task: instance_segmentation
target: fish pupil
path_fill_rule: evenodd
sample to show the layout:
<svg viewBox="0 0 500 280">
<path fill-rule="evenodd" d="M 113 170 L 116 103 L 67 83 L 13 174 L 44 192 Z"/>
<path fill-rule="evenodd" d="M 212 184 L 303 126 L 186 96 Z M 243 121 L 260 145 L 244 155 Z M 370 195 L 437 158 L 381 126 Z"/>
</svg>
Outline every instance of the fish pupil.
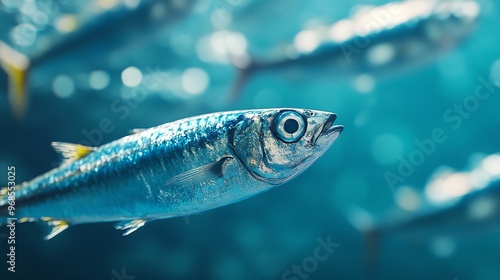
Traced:
<svg viewBox="0 0 500 280">
<path fill-rule="evenodd" d="M 285 121 L 284 125 L 284 129 L 287 133 L 292 134 L 296 133 L 299 128 L 299 124 L 296 120 L 292 119 L 289 119 Z"/>
</svg>

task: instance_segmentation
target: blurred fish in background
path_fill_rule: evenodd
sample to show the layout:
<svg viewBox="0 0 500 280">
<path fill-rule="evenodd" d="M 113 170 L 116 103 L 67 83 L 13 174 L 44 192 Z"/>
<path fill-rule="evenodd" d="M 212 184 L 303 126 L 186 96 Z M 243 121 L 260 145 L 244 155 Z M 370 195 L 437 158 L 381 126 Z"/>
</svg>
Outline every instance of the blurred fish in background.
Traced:
<svg viewBox="0 0 500 280">
<path fill-rule="evenodd" d="M 306 108 L 337 113 L 346 129 L 334 145 L 305 172 L 281 188 L 239 203 L 150 225 L 125 238 L 106 225 L 94 224 L 67 229 L 68 233 L 48 242 L 40 241 L 40 229 L 31 223 L 16 224 L 16 275 L 0 268 L 0 279 L 261 279 L 458 279 L 500 280 L 497 199 L 495 175 L 500 139 L 498 111 L 500 79 L 499 35 L 500 5 L 494 0 L 353 1 L 233 0 L 102 0 L 80 1 L 54 0 L 0 0 L 0 38 L 5 68 L 24 57 L 26 76 L 17 71 L 17 87 L 25 86 L 31 105 L 21 121 L 15 121 L 8 100 L 9 75 L 0 70 L 0 186 L 7 186 L 7 168 L 15 165 L 17 185 L 59 166 L 59 156 L 49 147 L 52 141 L 63 141 L 96 147 L 128 135 L 129 131 L 204 113 L 260 108 Z M 157 21 L 140 7 L 160 4 L 170 7 L 182 7 Z M 344 213 L 356 206 L 360 207 L 357 226 L 372 233 L 367 244 L 362 233 L 346 220 Z M 366 250 L 376 257 L 374 274 L 364 267 Z M 6 228 L 0 226 L 0 252 L 8 249 L 4 238 Z M 422 143 L 428 143 L 438 128 L 441 138 L 422 150 Z M 93 29 L 99 36 L 93 37 L 82 31 Z M 6 254 L 0 254 L 0 262 L 6 264 Z M 156 9 L 151 15 L 163 14 L 164 9 Z M 107 29 L 102 22 L 117 23 Z"/>
<path fill-rule="evenodd" d="M 30 54 L 25 55 L 13 49 L 5 43 L 0 41 L 0 60 L 2 67 L 9 76 L 9 99 L 14 113 L 18 118 L 25 114 L 27 103 L 27 81 L 29 73 L 35 68 L 45 64 L 50 64 L 46 67 L 75 68 L 69 62 L 78 64 L 82 67 L 102 68 L 106 65 L 113 67 L 119 66 L 108 59 L 110 53 L 120 48 L 130 48 L 141 44 L 151 33 L 174 23 L 188 13 L 196 0 L 145 0 L 141 1 L 127 1 L 122 3 L 110 1 L 102 1 L 95 3 L 88 3 L 98 10 L 103 9 L 100 13 L 91 17 L 82 15 L 67 14 L 59 16 L 53 26 L 52 34 L 43 36 L 30 50 Z M 17 26 L 13 36 L 22 46 L 30 45 L 40 30 L 34 26 L 25 23 L 24 26 Z M 36 6 L 36 2 L 30 2 L 31 5 Z M 62 4 L 57 2 L 52 5 Z"/>
<path fill-rule="evenodd" d="M 233 91 L 233 99 L 240 93 L 247 79 L 260 71 L 279 71 L 300 72 L 300 77 L 339 79 L 367 74 L 377 77 L 383 75 L 399 73 L 430 62 L 455 47 L 473 31 L 480 12 L 479 3 L 471 0 L 409 0 L 402 2 L 393 2 L 378 7 L 360 6 L 350 18 L 340 20 L 329 26 L 323 26 L 313 29 L 302 30 L 295 37 L 293 43 L 282 49 L 282 53 L 269 59 L 255 58 L 247 54 L 232 57 L 233 64 L 241 70 Z"/>
<path fill-rule="evenodd" d="M 348 215 L 353 225 L 367 236 L 367 252 L 372 258 L 376 258 L 378 243 L 390 238 L 415 242 L 429 243 L 432 250 L 438 256 L 450 256 L 456 249 L 456 244 L 460 239 L 475 238 L 484 234 L 497 235 L 500 230 L 500 154 L 494 154 L 479 158 L 475 155 L 473 168 L 465 172 L 459 172 L 447 167 L 442 167 L 437 170 L 421 193 L 412 188 L 406 187 L 399 188 L 395 194 L 395 202 L 405 213 L 394 213 L 389 217 L 376 219 L 362 210 L 355 208 Z"/>
</svg>

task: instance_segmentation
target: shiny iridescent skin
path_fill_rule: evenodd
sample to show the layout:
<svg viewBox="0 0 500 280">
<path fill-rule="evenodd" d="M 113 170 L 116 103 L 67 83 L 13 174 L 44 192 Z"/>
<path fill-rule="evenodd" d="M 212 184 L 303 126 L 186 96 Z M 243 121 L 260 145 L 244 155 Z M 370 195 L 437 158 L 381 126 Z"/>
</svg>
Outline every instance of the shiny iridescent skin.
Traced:
<svg viewBox="0 0 500 280">
<path fill-rule="evenodd" d="M 34 220 L 48 217 L 52 220 L 61 220 L 70 225 L 76 224 L 112 221 L 147 221 L 196 213 L 238 201 L 259 193 L 286 182 L 301 173 L 326 151 L 343 130 L 342 126 L 332 126 L 337 115 L 330 113 L 297 109 L 265 109 L 263 110 L 239 111 L 211 114 L 181 120 L 142 131 L 102 146 L 81 159 L 63 165 L 22 185 L 16 195 L 16 217 Z M 279 139 L 276 129 L 283 128 L 276 124 L 276 117 L 285 114 L 301 116 L 306 123 L 303 136 L 290 144 Z M 0 214 L 5 217 L 7 198 L 0 196 Z"/>
</svg>

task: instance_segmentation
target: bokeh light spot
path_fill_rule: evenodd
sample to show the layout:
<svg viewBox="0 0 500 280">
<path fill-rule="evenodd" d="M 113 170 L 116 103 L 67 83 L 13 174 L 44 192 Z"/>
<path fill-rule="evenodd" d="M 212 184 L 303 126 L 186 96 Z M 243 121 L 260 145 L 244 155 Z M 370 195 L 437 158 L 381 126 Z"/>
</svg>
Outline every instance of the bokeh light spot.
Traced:
<svg viewBox="0 0 500 280">
<path fill-rule="evenodd" d="M 403 186 L 396 189 L 395 198 L 397 205 L 403 209 L 410 211 L 414 211 L 418 209 L 421 204 L 421 200 L 417 192 L 413 189 L 409 187 Z"/>
<path fill-rule="evenodd" d="M 201 93 L 205 91 L 209 84 L 209 77 L 207 73 L 203 70 L 198 68 L 190 68 L 185 70 L 182 76 L 182 85 L 185 91 L 188 93 L 196 95 Z"/>
<path fill-rule="evenodd" d="M 377 65 L 381 65 L 386 64 L 392 60 L 394 58 L 395 54 L 395 50 L 393 45 L 389 44 L 382 44 L 375 46 L 368 51 L 368 59 L 372 64 Z"/>
<path fill-rule="evenodd" d="M 59 75 L 54 79 L 52 87 L 54 93 L 57 97 L 62 98 L 66 98 L 70 97 L 73 93 L 75 88 L 73 80 L 68 76 L 64 75 Z"/>
<path fill-rule="evenodd" d="M 89 77 L 89 85 L 92 89 L 97 90 L 101 90 L 107 87 L 109 83 L 110 79 L 109 75 L 104 71 L 92 71 Z"/>
<path fill-rule="evenodd" d="M 371 75 L 365 74 L 357 77 L 354 84 L 357 91 L 361 93 L 368 93 L 372 92 L 375 87 L 376 83 L 376 82 L 375 78 Z"/>
<path fill-rule="evenodd" d="M 500 87 L 500 59 L 498 60 L 496 60 L 492 65 L 490 71 L 490 78 L 494 85 L 498 87 Z"/>
<path fill-rule="evenodd" d="M 71 14 L 63 14 L 65 15 L 60 15 L 55 21 L 54 26 L 59 32 L 64 33 L 68 33 L 72 32 L 77 28 L 78 24 L 77 18 L 75 15 Z"/>
<path fill-rule="evenodd" d="M 478 220 L 487 218 L 491 216 L 495 211 L 497 207 L 496 202 L 493 198 L 489 197 L 482 197 L 475 200 L 469 205 L 468 212 L 470 218 Z"/>
<path fill-rule="evenodd" d="M 455 242 L 451 239 L 448 237 L 437 237 L 432 243 L 431 247 L 434 254 L 436 256 L 441 258 L 445 258 L 449 257 L 454 254 L 455 250 Z"/>
<path fill-rule="evenodd" d="M 320 38 L 319 33 L 313 30 L 305 30 L 296 35 L 294 42 L 295 47 L 298 51 L 305 52 L 310 52 L 317 48 L 320 42 Z"/>
<path fill-rule="evenodd" d="M 142 79 L 142 72 L 137 68 L 132 66 L 127 68 L 122 72 L 121 77 L 123 84 L 128 87 L 133 87 L 137 86 L 141 83 Z"/>
</svg>

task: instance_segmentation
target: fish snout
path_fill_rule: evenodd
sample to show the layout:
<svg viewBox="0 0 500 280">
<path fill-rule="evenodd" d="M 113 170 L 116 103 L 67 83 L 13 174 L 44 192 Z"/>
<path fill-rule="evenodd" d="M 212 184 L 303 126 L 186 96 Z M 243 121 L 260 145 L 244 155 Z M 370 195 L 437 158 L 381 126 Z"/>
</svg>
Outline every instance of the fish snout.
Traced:
<svg viewBox="0 0 500 280">
<path fill-rule="evenodd" d="M 318 144 L 318 140 L 322 139 L 329 140 L 331 140 L 326 142 L 331 142 L 331 143 L 340 135 L 344 128 L 342 125 L 333 125 L 336 119 L 337 119 L 337 115 L 332 113 L 327 118 L 325 122 L 317 128 L 314 134 L 313 140 L 312 143 L 314 147 Z"/>
</svg>

